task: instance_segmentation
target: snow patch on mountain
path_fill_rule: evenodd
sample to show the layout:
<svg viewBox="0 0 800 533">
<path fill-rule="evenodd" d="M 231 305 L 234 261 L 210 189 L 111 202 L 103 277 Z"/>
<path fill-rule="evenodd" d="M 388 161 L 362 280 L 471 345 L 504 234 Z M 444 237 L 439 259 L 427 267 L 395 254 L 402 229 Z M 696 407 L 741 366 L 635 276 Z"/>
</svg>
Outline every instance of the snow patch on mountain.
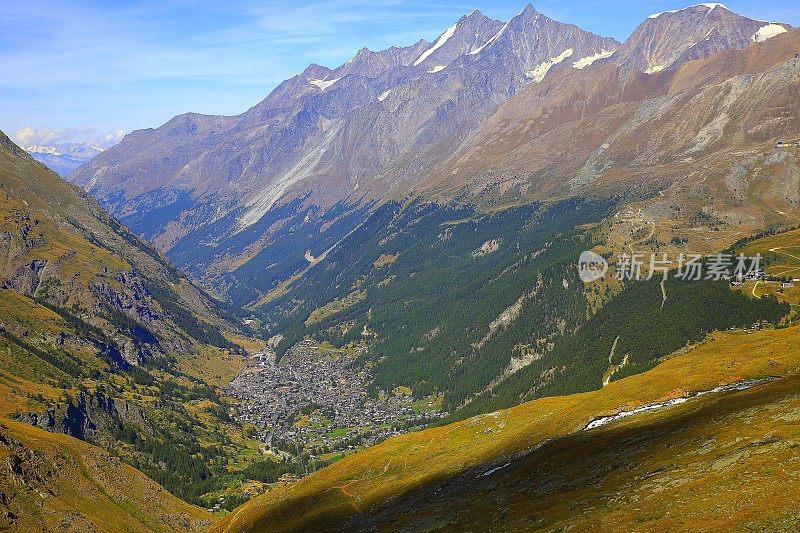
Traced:
<svg viewBox="0 0 800 533">
<path fill-rule="evenodd" d="M 313 79 L 309 79 L 309 83 L 314 86 L 315 86 L 324 91 L 326 89 L 332 86 L 336 83 L 341 80 L 341 77 L 332 80 L 322 79 L 322 80 L 311 78 Z"/>
<path fill-rule="evenodd" d="M 644 73 L 651 74 L 652 74 L 660 72 L 666 68 L 664 65 L 654 65 L 656 66 L 651 66 L 646 69 Z"/>
<path fill-rule="evenodd" d="M 771 23 L 761 27 L 752 37 L 752 40 L 757 43 L 760 43 L 779 35 L 787 32 L 787 29 L 783 26 L 779 24 L 773 24 Z"/>
<path fill-rule="evenodd" d="M 55 147 L 51 146 L 46 146 L 34 145 L 26 148 L 26 151 L 31 154 L 48 154 L 57 156 L 62 155 L 60 151 Z"/>
<path fill-rule="evenodd" d="M 542 63 L 532 70 L 527 70 L 526 75 L 536 81 L 537 83 L 542 81 L 550 69 L 554 66 L 562 62 L 573 55 L 574 51 L 572 48 L 567 48 L 560 54 Z"/>
<path fill-rule="evenodd" d="M 413 65 L 416 66 L 420 64 L 438 49 L 442 46 L 453 36 L 455 32 L 458 27 L 458 22 L 448 28 L 437 40 L 432 47 L 427 50 L 415 61 Z"/>
<path fill-rule="evenodd" d="M 591 65 L 595 62 L 599 60 L 607 58 L 614 54 L 616 50 L 606 50 L 604 49 L 599 52 L 589 56 L 582 58 L 578 60 L 573 63 L 573 68 L 580 70 Z"/>
<path fill-rule="evenodd" d="M 685 403 L 690 400 L 710 394 L 714 394 L 728 392 L 743 391 L 773 381 L 777 378 L 770 377 L 757 379 L 750 379 L 715 387 L 711 389 L 692 392 L 685 396 L 678 397 L 655 403 L 650 403 L 628 410 L 622 410 L 614 415 L 601 417 L 593 420 L 584 427 L 584 431 L 594 429 L 633 415 L 650 412 Z"/>
<path fill-rule="evenodd" d="M 469 52 L 468 55 L 475 55 L 479 54 L 482 50 L 497 41 L 507 28 L 509 24 L 508 21 L 492 38 L 483 45 L 476 49 Z"/>
<path fill-rule="evenodd" d="M 439 72 L 445 69 L 447 67 L 444 65 L 436 65 L 431 69 L 426 72 L 430 74 L 431 74 Z"/>
<path fill-rule="evenodd" d="M 390 94 L 391 90 L 386 90 L 377 97 L 377 100 L 380 101 L 384 101 L 388 96 Z"/>
</svg>

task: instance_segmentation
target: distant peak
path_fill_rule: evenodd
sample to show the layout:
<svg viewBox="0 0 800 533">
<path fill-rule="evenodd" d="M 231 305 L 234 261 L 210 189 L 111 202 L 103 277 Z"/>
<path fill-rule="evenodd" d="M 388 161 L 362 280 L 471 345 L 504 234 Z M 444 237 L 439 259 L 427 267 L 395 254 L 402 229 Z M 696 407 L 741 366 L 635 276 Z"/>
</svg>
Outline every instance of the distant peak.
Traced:
<svg viewBox="0 0 800 533">
<path fill-rule="evenodd" d="M 466 20 L 480 18 L 485 18 L 485 15 L 480 11 L 476 9 L 471 12 L 467 15 L 462 16 L 460 20 Z"/>
<path fill-rule="evenodd" d="M 689 6 L 681 9 L 662 12 L 653 14 L 647 17 L 649 19 L 655 19 L 663 15 L 668 14 L 673 14 L 689 10 L 700 8 L 705 8 L 709 13 L 714 10 L 718 8 L 728 11 L 732 11 L 728 7 L 723 4 L 719 3 L 702 3 Z"/>
<path fill-rule="evenodd" d="M 512 26 L 531 21 L 537 20 L 541 15 L 533 6 L 530 2 L 523 10 L 512 18 L 509 22 Z"/>
<path fill-rule="evenodd" d="M 358 59 L 363 58 L 366 56 L 370 56 L 376 54 L 368 48 L 364 47 L 359 49 L 355 55 L 349 60 L 344 65 L 349 65 L 353 63 Z M 393 46 L 390 50 L 395 48 Z"/>
<path fill-rule="evenodd" d="M 328 67 L 322 66 L 315 63 L 312 63 L 303 71 L 302 76 L 307 77 L 317 77 L 324 76 L 332 72 Z"/>
</svg>

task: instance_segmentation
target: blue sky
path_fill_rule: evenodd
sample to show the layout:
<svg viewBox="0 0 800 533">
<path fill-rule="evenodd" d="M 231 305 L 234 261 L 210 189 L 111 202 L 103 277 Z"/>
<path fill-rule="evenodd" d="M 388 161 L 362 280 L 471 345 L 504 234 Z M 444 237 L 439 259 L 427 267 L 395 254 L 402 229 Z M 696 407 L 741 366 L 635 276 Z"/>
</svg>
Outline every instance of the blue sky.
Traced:
<svg viewBox="0 0 800 533">
<path fill-rule="evenodd" d="M 260 101 L 281 81 L 302 71 L 311 61 L 332 67 L 347 61 L 363 45 L 373 50 L 412 43 L 423 37 L 431 41 L 461 15 L 477 9 L 494 18 L 507 20 L 523 9 L 526 1 L 442 1 L 434 3 L 393 0 L 266 1 L 179 0 L 103 1 L 75 1 L 3 0 L 0 4 L 0 62 L 4 70 L 0 82 L 0 128 L 12 136 L 23 127 L 25 140 L 33 141 L 76 140 L 111 143 L 127 130 L 158 126 L 177 114 L 189 111 L 213 114 L 238 114 Z M 540 11 L 557 20 L 574 23 L 590 31 L 624 40 L 648 14 L 692 5 L 693 0 L 541 0 L 532 4 Z M 743 15 L 800 26 L 800 3 L 795 0 L 730 0 L 724 4 Z"/>
</svg>

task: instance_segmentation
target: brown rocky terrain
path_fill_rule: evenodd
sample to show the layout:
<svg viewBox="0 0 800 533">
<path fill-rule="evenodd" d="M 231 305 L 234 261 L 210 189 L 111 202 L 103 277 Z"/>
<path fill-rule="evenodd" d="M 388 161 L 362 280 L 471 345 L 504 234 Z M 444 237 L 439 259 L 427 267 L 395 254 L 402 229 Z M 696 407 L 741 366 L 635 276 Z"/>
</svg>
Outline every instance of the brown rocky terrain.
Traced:
<svg viewBox="0 0 800 533">
<path fill-rule="evenodd" d="M 798 89 L 800 33 L 796 30 L 741 50 L 720 51 L 705 59 L 687 62 L 677 68 L 653 74 L 624 70 L 611 63 L 582 70 L 560 70 L 539 84 L 530 86 L 502 105 L 456 155 L 442 162 L 424 188 L 436 197 L 447 198 L 463 194 L 489 207 L 577 194 L 618 194 L 664 199 L 664 189 L 684 202 L 699 201 L 696 185 L 707 183 L 714 191 L 712 204 L 732 219 L 746 221 L 749 227 L 765 226 L 775 210 L 759 210 L 756 205 L 776 202 L 785 211 L 796 209 L 798 200 L 796 159 L 791 147 L 777 147 L 777 142 L 800 139 L 800 93 Z M 752 174 L 758 170 L 762 183 L 755 184 Z M 711 185 L 718 179 L 722 187 Z"/>
</svg>

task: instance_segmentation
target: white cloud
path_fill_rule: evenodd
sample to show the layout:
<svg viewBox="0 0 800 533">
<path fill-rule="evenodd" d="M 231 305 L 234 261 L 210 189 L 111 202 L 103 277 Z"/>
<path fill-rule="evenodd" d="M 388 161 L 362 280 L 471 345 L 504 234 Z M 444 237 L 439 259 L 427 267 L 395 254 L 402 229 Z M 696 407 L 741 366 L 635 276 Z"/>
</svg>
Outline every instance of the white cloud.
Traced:
<svg viewBox="0 0 800 533">
<path fill-rule="evenodd" d="M 119 129 L 118 130 L 101 135 L 97 137 L 97 143 L 100 147 L 105 148 L 112 146 L 120 142 L 127 133 L 125 130 Z"/>
<path fill-rule="evenodd" d="M 15 135 L 15 140 L 20 146 L 25 147 L 36 145 L 49 145 L 64 141 L 69 141 L 95 133 L 97 129 L 93 126 L 87 125 L 78 127 L 64 128 L 35 128 L 31 126 L 27 126 L 18 130 Z"/>
<path fill-rule="evenodd" d="M 65 144 L 87 144 L 96 145 L 102 148 L 107 148 L 118 143 L 127 134 L 125 130 L 108 131 L 98 132 L 97 126 L 89 125 L 61 128 L 52 128 L 48 127 L 36 128 L 32 126 L 28 126 L 18 129 L 14 136 L 15 142 L 25 149 L 34 146 L 49 146 Z"/>
</svg>

